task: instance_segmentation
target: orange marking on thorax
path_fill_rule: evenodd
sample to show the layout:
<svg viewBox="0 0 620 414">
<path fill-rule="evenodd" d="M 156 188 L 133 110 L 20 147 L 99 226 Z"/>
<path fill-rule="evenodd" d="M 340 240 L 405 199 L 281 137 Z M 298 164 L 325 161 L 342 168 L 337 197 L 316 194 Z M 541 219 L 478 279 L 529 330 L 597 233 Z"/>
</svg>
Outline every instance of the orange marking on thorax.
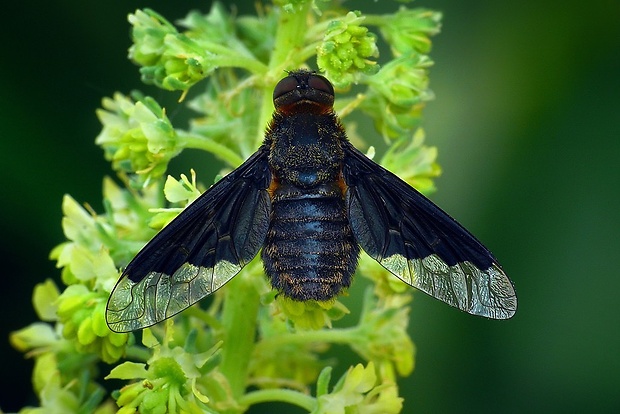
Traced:
<svg viewBox="0 0 620 414">
<path fill-rule="evenodd" d="M 342 193 L 343 197 L 343 199 L 346 195 L 348 188 L 348 186 L 345 181 L 343 176 L 342 169 L 336 181 L 337 186 L 339 187 Z"/>
<path fill-rule="evenodd" d="M 271 183 L 267 189 L 267 191 L 271 199 L 273 200 L 275 192 L 279 187 L 280 185 L 279 181 L 276 176 L 272 173 Z"/>
</svg>

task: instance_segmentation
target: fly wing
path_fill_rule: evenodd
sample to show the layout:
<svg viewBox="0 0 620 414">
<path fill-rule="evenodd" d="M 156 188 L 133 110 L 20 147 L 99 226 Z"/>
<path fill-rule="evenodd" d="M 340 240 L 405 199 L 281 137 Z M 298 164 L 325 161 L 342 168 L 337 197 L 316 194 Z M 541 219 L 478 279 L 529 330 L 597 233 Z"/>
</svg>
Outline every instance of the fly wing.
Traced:
<svg viewBox="0 0 620 414">
<path fill-rule="evenodd" d="M 446 213 L 405 182 L 369 159 L 347 142 L 343 145 L 345 152 L 343 171 L 344 180 L 347 185 L 346 202 L 350 223 L 356 240 L 366 252 L 388 270 L 406 283 L 432 296 L 468 313 L 495 319 L 507 319 L 513 316 L 517 307 L 517 298 L 512 284 L 490 251 L 486 248 L 470 233 Z"/>
<path fill-rule="evenodd" d="M 106 318 L 109 328 L 116 332 L 126 332 L 150 326 L 178 313 L 220 288 L 243 268 L 257 253 L 263 245 L 268 228 L 271 208 L 270 198 L 267 192 L 271 179 L 267 158 L 269 150 L 262 148 L 239 167 L 214 185 L 191 204 L 149 242 L 127 266 L 111 294 L 107 305 Z"/>
</svg>

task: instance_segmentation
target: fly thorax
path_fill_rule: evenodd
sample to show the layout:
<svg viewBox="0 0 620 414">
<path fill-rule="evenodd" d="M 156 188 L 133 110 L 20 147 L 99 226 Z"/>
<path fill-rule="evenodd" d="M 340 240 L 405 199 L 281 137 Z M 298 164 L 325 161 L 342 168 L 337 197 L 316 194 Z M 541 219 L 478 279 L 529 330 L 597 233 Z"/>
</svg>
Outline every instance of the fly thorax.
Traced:
<svg viewBox="0 0 620 414">
<path fill-rule="evenodd" d="M 281 183 L 289 183 L 299 187 L 306 188 L 333 181 L 338 177 L 343 156 L 341 145 L 341 137 L 337 129 L 330 127 L 330 123 L 324 123 L 324 116 L 314 115 L 310 116 L 299 117 L 291 122 L 282 122 L 279 128 L 272 130 L 272 138 L 270 156 L 270 165 L 274 174 Z"/>
</svg>

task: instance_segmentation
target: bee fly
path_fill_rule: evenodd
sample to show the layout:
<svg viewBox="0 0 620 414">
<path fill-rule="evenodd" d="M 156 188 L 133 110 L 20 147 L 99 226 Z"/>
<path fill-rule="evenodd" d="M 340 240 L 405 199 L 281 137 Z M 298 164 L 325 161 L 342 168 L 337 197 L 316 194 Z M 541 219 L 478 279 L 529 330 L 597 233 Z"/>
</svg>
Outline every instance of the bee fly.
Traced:
<svg viewBox="0 0 620 414">
<path fill-rule="evenodd" d="M 263 143 L 254 155 L 204 193 L 148 243 L 127 266 L 109 298 L 106 317 L 110 330 L 126 332 L 152 325 L 176 314 L 219 289 L 249 263 L 260 250 L 264 268 L 273 288 L 295 301 L 328 301 L 349 286 L 357 265 L 360 248 L 402 281 L 465 312 L 494 319 L 507 319 L 514 315 L 518 303 L 512 284 L 492 254 L 468 231 L 425 197 L 396 176 L 372 161 L 351 145 L 333 108 L 334 90 L 328 79 L 309 71 L 292 71 L 276 85 L 273 95 L 275 110 Z"/>
</svg>

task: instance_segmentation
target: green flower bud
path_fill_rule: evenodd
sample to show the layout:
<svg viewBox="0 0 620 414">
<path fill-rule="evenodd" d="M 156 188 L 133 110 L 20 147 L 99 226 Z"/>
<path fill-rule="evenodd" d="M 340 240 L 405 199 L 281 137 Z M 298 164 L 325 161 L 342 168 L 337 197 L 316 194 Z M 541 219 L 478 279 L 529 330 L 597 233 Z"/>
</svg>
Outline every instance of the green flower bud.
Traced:
<svg viewBox="0 0 620 414">
<path fill-rule="evenodd" d="M 419 127 L 422 110 L 426 101 L 432 100 L 434 96 L 428 87 L 428 68 L 433 64 L 426 55 L 410 54 L 395 59 L 384 65 L 378 73 L 365 79 L 370 87 L 365 100 L 360 103 L 360 108 L 374 119 L 377 130 L 389 139 L 401 138 L 412 134 L 415 128 Z"/>
<path fill-rule="evenodd" d="M 58 363 L 58 359 L 56 354 L 52 352 L 44 352 L 35 359 L 33 371 L 33 384 L 35 392 L 40 393 L 50 381 L 51 377 L 55 379 L 59 377 Z"/>
<path fill-rule="evenodd" d="M 371 290 L 367 290 L 364 300 L 364 310 L 359 327 L 359 335 L 364 339 L 351 343 L 352 348 L 366 360 L 381 361 L 387 361 L 393 364 L 400 375 L 405 376 L 412 372 L 414 365 L 414 345 L 407 333 L 407 328 L 409 320 L 408 314 L 409 308 L 403 305 L 410 300 L 409 296 L 394 295 L 394 301 L 383 301 L 384 306 L 379 306 L 373 297 Z"/>
<path fill-rule="evenodd" d="M 373 362 L 369 362 L 366 368 L 361 363 L 349 369 L 345 375 L 339 380 L 331 393 L 320 395 L 318 399 L 318 406 L 314 413 L 321 414 L 343 414 L 348 413 L 383 414 L 399 413 L 402 408 L 402 398 L 397 397 L 397 389 L 395 384 L 388 380 L 379 380 Z"/>
<path fill-rule="evenodd" d="M 119 411 L 127 412 L 130 413 L 137 412 L 135 407 L 133 406 L 134 400 L 137 400 L 141 393 L 149 387 L 144 386 L 144 383 L 137 382 L 128 385 L 122 388 L 116 400 L 117 405 L 121 407 Z M 118 367 L 117 368 L 121 367 L 122 365 Z"/>
<path fill-rule="evenodd" d="M 116 403 L 127 412 L 133 408 L 134 412 L 147 413 L 197 413 L 204 412 L 204 403 L 209 400 L 197 387 L 196 381 L 202 374 L 197 370 L 198 366 L 204 364 L 206 360 L 213 355 L 214 350 L 210 351 L 206 359 L 190 354 L 179 347 L 171 349 L 160 344 L 155 347 L 154 355 L 150 360 L 148 368 L 143 364 L 126 362 L 114 368 L 106 379 L 138 379 L 143 380 L 120 389 Z M 196 360 L 201 360 L 197 364 Z"/>
<path fill-rule="evenodd" d="M 107 98 L 103 100 L 103 110 L 98 110 L 97 114 L 103 126 L 102 130 L 96 139 L 96 143 L 104 149 L 106 158 L 111 161 L 114 170 L 138 174 L 138 184 L 146 186 L 151 180 L 159 178 L 165 173 L 169 161 L 178 154 L 181 150 L 176 132 L 165 114 L 164 110 L 153 100 L 148 97 L 136 102 L 118 93 L 111 99 Z"/>
<path fill-rule="evenodd" d="M 134 42 L 129 51 L 129 57 L 136 63 L 142 66 L 141 70 L 142 78 L 145 83 L 150 83 L 169 90 L 186 90 L 191 86 L 204 78 L 209 70 L 205 67 L 206 53 L 198 44 L 188 37 L 178 32 L 176 28 L 160 15 L 150 10 L 137 10 L 134 14 L 130 14 L 128 18 L 133 27 L 132 36 Z"/>
<path fill-rule="evenodd" d="M 395 172 L 399 177 L 419 191 L 427 194 L 435 190 L 434 179 L 441 174 L 441 169 L 436 161 L 437 155 L 437 148 L 424 145 L 424 130 L 420 128 L 414 133 L 412 137 L 404 137 L 392 145 L 384 155 L 381 161 L 381 165 L 391 171 Z"/>
<path fill-rule="evenodd" d="M 441 26 L 440 22 L 442 17 L 440 13 L 424 9 L 408 9 L 401 7 L 395 14 L 385 16 L 385 22 L 380 27 L 381 32 L 390 46 L 394 55 L 397 56 L 410 53 L 412 51 L 425 54 L 429 52 L 431 48 L 431 44 L 430 37 L 438 33 Z"/>
<path fill-rule="evenodd" d="M 167 34 L 178 34 L 177 30 L 165 19 L 151 10 L 136 10 L 135 14 L 129 14 L 128 19 L 129 23 L 133 26 L 132 33 L 134 40 L 134 44 L 130 49 L 130 57 L 137 63 L 144 66 L 156 65 L 164 49 L 164 40 Z"/>
<path fill-rule="evenodd" d="M 90 292 L 86 286 L 77 284 L 69 286 L 58 298 L 58 316 L 63 328 L 63 336 L 67 339 L 75 339 L 75 345 L 78 351 L 85 353 L 97 353 L 104 362 L 111 363 L 116 361 L 122 356 L 129 337 L 126 333 L 121 334 L 111 332 L 105 325 L 104 317 L 107 298 L 107 293 Z"/>
<path fill-rule="evenodd" d="M 403 107 L 408 107 L 433 98 L 433 94 L 428 88 L 428 69 L 433 63 L 427 55 L 413 54 L 409 54 L 393 60 L 384 66 L 373 76 L 368 78 L 368 83 L 371 88 L 381 94 L 392 104 Z"/>
<path fill-rule="evenodd" d="M 320 329 L 325 326 L 331 327 L 331 320 L 327 312 L 335 305 L 336 300 L 320 302 L 311 300 L 302 302 L 298 301 L 294 301 L 284 296 L 277 296 L 276 301 L 279 305 L 281 310 L 295 326 L 297 329 L 306 330 L 315 330 Z"/>
<path fill-rule="evenodd" d="M 145 390 L 142 400 L 139 406 L 139 413 L 158 414 L 165 414 L 168 412 L 167 407 L 169 401 L 171 397 L 170 395 L 173 391 L 175 387 L 169 387 L 163 388 L 163 387 L 156 390 Z"/>
<path fill-rule="evenodd" d="M 16 349 L 22 352 L 26 352 L 38 348 L 48 347 L 54 344 L 58 340 L 58 336 L 54 331 L 51 325 L 44 323 L 38 322 L 30 325 L 17 331 L 12 332 L 9 337 L 11 345 Z"/>
<path fill-rule="evenodd" d="M 189 204 L 201 195 L 201 191 L 197 188 L 195 171 L 191 170 L 191 182 L 185 174 L 181 174 L 181 179 L 177 181 L 172 177 L 168 175 L 164 188 L 164 194 L 167 200 L 173 203 L 178 203 Z"/>
<path fill-rule="evenodd" d="M 363 73 L 367 75 L 375 73 L 378 69 L 376 62 L 370 59 L 378 57 L 378 49 L 376 45 L 376 36 L 368 32 L 367 28 L 361 25 L 364 19 L 359 12 L 349 12 L 343 19 L 331 21 L 322 42 L 317 49 L 317 64 L 322 72 L 338 87 L 345 87 L 358 80 Z"/>
<path fill-rule="evenodd" d="M 40 319 L 44 321 L 55 321 L 57 318 L 57 310 L 56 301 L 60 293 L 55 283 L 51 279 L 47 279 L 45 282 L 37 284 L 34 289 L 32 301 L 36 312 Z"/>
<path fill-rule="evenodd" d="M 175 384 L 183 384 L 187 379 L 184 372 L 177 362 L 172 358 L 166 357 L 157 359 L 151 364 L 150 369 L 152 369 L 152 375 L 156 378 L 165 377 L 169 381 Z"/>
</svg>

